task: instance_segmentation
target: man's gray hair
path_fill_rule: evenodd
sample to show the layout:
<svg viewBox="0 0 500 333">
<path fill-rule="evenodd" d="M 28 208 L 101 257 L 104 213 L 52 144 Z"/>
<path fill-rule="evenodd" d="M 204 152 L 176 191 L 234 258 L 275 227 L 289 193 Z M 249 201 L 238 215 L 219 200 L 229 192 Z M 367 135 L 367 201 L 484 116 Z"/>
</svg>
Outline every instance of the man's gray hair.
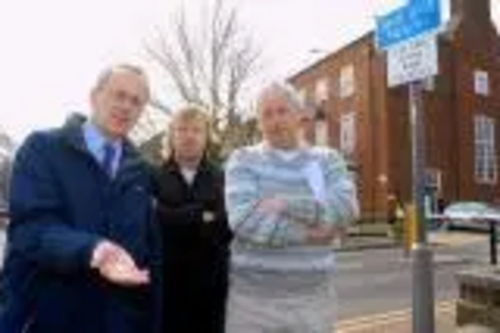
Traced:
<svg viewBox="0 0 500 333">
<path fill-rule="evenodd" d="M 110 66 L 106 68 L 98 75 L 94 88 L 95 91 L 101 90 L 107 83 L 114 73 L 121 71 L 124 71 L 133 73 L 144 78 L 146 84 L 146 88 L 148 93 L 149 98 L 149 89 L 148 78 L 146 73 L 143 68 L 137 65 L 125 63 L 121 64 L 117 64 Z"/>
<path fill-rule="evenodd" d="M 264 99 L 270 96 L 274 97 L 278 96 L 284 100 L 289 105 L 290 109 L 299 112 L 305 112 L 306 108 L 297 91 L 294 87 L 287 83 L 281 82 L 273 82 L 262 90 L 258 96 L 257 101 L 257 106 L 259 110 L 262 106 Z"/>
</svg>

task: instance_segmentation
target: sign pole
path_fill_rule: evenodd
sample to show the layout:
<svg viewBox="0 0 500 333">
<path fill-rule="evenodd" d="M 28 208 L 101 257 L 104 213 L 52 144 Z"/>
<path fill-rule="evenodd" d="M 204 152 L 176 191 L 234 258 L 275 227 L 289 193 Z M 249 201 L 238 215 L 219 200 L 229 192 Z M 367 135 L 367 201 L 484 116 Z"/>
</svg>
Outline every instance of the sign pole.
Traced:
<svg viewBox="0 0 500 333">
<path fill-rule="evenodd" d="M 440 0 L 413 1 L 377 19 L 376 40 L 378 48 L 388 50 L 387 71 L 389 88 L 409 83 L 409 99 L 412 147 L 412 197 L 414 214 L 413 218 L 416 222 L 416 236 L 412 244 L 412 285 L 413 333 L 434 333 L 434 288 L 433 255 L 427 241 L 427 227 L 425 209 L 425 137 L 422 88 L 422 79 L 438 74 L 438 50 L 436 33 L 441 23 L 440 6 Z"/>
<path fill-rule="evenodd" d="M 425 213 L 425 135 L 423 107 L 422 85 L 421 81 L 414 81 L 409 84 L 410 106 L 410 117 L 412 140 L 412 171 L 413 175 L 412 194 L 416 214 L 417 228 L 417 232 L 415 240 L 412 246 L 413 306 L 413 333 L 434 333 L 434 297 L 433 266 L 432 251 L 428 245 L 427 236 L 427 225 Z"/>
</svg>

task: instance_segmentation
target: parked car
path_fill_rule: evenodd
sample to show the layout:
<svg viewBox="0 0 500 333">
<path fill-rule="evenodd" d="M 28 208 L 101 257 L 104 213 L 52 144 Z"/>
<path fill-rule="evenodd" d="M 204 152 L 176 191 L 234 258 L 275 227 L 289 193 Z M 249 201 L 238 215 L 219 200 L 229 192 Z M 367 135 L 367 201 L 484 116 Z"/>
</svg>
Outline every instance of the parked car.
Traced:
<svg viewBox="0 0 500 333">
<path fill-rule="evenodd" d="M 500 209 L 483 202 L 457 202 L 449 205 L 445 208 L 442 214 L 439 218 L 443 220 L 442 226 L 447 229 L 463 229 L 479 231 L 488 231 L 490 222 L 500 223 Z"/>
</svg>

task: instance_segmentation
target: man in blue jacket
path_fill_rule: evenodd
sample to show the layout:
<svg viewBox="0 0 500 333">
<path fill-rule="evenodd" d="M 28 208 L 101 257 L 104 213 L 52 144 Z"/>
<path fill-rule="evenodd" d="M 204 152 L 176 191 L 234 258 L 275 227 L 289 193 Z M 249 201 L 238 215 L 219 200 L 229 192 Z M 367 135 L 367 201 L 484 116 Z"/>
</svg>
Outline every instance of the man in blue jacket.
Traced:
<svg viewBox="0 0 500 333">
<path fill-rule="evenodd" d="M 150 180 L 147 169 L 130 143 L 126 140 L 126 136 L 138 119 L 149 98 L 149 88 L 146 75 L 140 68 L 130 65 L 118 65 L 105 70 L 99 77 L 90 97 L 91 111 L 89 119 L 72 119 L 62 128 L 36 132 L 29 136 L 18 152 L 13 170 L 10 202 L 11 220 L 8 229 L 8 239 L 1 286 L 5 299 L 3 310 L 0 314 L 0 333 L 141 333 L 159 330 L 159 296 L 162 292 L 156 290 L 159 261 L 158 234 L 152 221 L 152 202 L 150 198 Z"/>
</svg>

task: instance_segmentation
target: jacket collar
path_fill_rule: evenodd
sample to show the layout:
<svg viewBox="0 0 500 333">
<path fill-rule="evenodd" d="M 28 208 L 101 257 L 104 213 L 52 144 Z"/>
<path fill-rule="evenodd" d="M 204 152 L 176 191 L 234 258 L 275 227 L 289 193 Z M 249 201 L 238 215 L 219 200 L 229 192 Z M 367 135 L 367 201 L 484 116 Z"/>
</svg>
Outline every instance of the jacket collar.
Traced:
<svg viewBox="0 0 500 333">
<path fill-rule="evenodd" d="M 68 117 L 60 132 L 64 141 L 72 148 L 87 155 L 91 155 L 87 147 L 83 133 L 83 127 L 88 118 L 78 113 L 74 113 Z M 129 140 L 125 139 L 122 146 L 123 151 L 122 153 L 122 157 L 125 161 L 129 159 L 135 159 L 139 158 L 139 155 L 132 143 Z"/>
</svg>

